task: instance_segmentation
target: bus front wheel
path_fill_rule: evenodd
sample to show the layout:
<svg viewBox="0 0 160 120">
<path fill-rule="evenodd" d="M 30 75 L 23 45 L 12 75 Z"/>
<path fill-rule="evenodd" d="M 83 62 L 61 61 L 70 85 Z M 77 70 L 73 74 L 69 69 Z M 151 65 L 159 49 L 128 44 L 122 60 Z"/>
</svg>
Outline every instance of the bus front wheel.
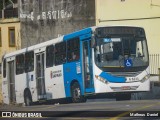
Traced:
<svg viewBox="0 0 160 120">
<path fill-rule="evenodd" d="M 75 103 L 86 102 L 86 99 L 83 95 L 82 97 L 80 87 L 78 83 L 79 82 L 76 82 L 72 84 L 74 85 L 71 86 L 71 88 L 72 102 Z"/>
<path fill-rule="evenodd" d="M 26 92 L 25 90 L 24 97 L 25 106 L 31 106 L 32 104 L 32 100 L 31 93 L 27 90 Z"/>
</svg>

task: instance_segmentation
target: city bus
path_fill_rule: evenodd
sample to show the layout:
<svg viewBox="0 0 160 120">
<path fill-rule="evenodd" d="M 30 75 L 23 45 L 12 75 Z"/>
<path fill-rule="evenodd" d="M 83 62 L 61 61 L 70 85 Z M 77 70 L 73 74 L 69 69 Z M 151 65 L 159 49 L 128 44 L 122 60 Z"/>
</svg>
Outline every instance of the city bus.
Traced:
<svg viewBox="0 0 160 120">
<path fill-rule="evenodd" d="M 116 100 L 131 100 L 131 93 L 150 91 L 150 87 L 149 76 L 150 78 L 149 69 L 149 58 L 146 38 L 144 29 L 140 27 L 128 26 L 97 26 L 95 27 L 91 27 L 78 31 L 38 44 L 29 47 L 10 53 L 4 55 L 2 59 L 2 86 L 3 102 L 6 104 L 16 103 L 18 104 L 23 103 L 27 106 L 31 105 L 34 102 L 51 100 L 64 98 L 69 98 L 75 103 L 82 102 L 86 102 L 87 96 L 110 93 L 115 95 Z"/>
</svg>

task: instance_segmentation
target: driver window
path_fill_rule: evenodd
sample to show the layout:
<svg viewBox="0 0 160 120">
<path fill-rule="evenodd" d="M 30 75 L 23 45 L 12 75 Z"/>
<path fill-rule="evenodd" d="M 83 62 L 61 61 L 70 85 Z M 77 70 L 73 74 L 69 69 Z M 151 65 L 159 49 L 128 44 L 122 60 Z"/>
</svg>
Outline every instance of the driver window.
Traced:
<svg viewBox="0 0 160 120">
<path fill-rule="evenodd" d="M 139 41 L 137 43 L 136 53 L 136 57 L 140 57 L 143 56 L 142 47 L 142 43 L 143 42 Z"/>
</svg>

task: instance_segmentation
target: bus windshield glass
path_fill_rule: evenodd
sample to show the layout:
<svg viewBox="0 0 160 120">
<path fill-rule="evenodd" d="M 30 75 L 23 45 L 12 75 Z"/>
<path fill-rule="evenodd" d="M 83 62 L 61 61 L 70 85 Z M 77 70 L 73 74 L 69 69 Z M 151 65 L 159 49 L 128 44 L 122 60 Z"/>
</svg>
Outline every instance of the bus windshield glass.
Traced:
<svg viewBox="0 0 160 120">
<path fill-rule="evenodd" d="M 97 66 L 103 69 L 107 70 L 107 68 L 110 72 L 111 68 L 114 71 L 118 70 L 116 69 L 125 70 L 129 70 L 134 71 L 135 67 L 136 69 L 138 68 L 140 69 L 148 66 L 149 61 L 148 56 L 148 52 L 147 45 L 145 37 L 140 37 L 135 35 L 127 34 L 123 34 L 115 35 L 111 34 L 113 35 L 98 37 L 96 37 L 95 58 L 95 59 Z M 131 69 L 128 69 L 129 68 Z"/>
</svg>

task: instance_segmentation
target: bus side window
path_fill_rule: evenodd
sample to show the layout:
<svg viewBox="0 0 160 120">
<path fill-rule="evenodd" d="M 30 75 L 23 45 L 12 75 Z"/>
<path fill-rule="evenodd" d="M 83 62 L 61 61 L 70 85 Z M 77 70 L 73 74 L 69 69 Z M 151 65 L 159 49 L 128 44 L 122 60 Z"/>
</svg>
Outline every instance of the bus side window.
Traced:
<svg viewBox="0 0 160 120">
<path fill-rule="evenodd" d="M 46 67 L 49 68 L 47 67 L 52 67 L 54 64 L 54 47 L 55 46 L 51 45 L 47 47 L 46 50 Z"/>
<path fill-rule="evenodd" d="M 66 61 L 66 42 L 60 42 L 62 43 L 57 43 L 55 46 L 55 65 L 57 65 L 64 64 Z"/>
<path fill-rule="evenodd" d="M 3 78 L 7 77 L 6 76 L 6 59 L 4 59 L 3 62 Z"/>
<path fill-rule="evenodd" d="M 25 55 L 25 70 L 26 74 L 28 72 L 30 72 L 34 70 L 34 52 L 32 50 L 31 52 L 27 52 Z"/>
<path fill-rule="evenodd" d="M 22 53 L 21 55 L 17 55 L 16 58 L 16 75 L 18 75 L 24 73 L 24 55 Z"/>
<path fill-rule="evenodd" d="M 79 60 L 80 56 L 80 49 L 79 38 L 75 38 L 70 40 L 67 42 L 67 61 L 70 62 L 76 61 Z"/>
</svg>

